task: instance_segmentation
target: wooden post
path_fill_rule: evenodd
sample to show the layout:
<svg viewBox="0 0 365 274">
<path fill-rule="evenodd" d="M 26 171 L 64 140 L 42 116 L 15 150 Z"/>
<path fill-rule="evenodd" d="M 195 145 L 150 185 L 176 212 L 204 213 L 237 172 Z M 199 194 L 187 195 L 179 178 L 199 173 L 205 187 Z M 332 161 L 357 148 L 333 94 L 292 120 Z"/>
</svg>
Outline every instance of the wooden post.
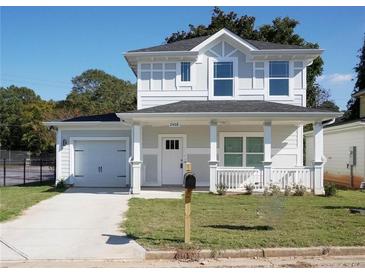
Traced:
<svg viewBox="0 0 365 274">
<path fill-rule="evenodd" d="M 192 189 L 186 189 L 185 192 L 185 235 L 184 240 L 185 238 L 185 243 L 190 243 L 191 227 L 191 205 Z"/>
</svg>

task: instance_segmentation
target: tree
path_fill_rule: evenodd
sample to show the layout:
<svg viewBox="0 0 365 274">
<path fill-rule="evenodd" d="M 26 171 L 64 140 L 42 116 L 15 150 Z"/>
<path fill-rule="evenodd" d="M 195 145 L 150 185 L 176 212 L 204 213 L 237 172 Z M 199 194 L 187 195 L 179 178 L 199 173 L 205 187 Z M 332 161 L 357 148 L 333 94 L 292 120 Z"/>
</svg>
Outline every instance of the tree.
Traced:
<svg viewBox="0 0 365 274">
<path fill-rule="evenodd" d="M 122 80 L 103 71 L 94 69 L 91 69 L 84 72 L 80 75 L 73 78 L 72 81 L 73 86 L 71 91 L 64 102 L 60 102 L 58 106 L 62 109 L 65 106 L 66 112 L 72 110 L 71 114 L 78 113 L 82 115 L 101 114 L 111 112 L 123 112 L 133 110 L 136 108 L 136 85 L 126 81 Z"/>
<path fill-rule="evenodd" d="M 230 12 L 226 13 L 216 6 L 213 11 L 210 24 L 208 26 L 202 25 L 195 26 L 190 24 L 189 27 L 189 31 L 180 31 L 173 33 L 164 40 L 168 43 L 202 36 L 211 35 L 223 28 L 226 28 L 244 39 L 250 39 L 285 44 L 297 45 L 312 48 L 319 48 L 318 44 L 305 41 L 302 37 L 295 33 L 295 28 L 299 23 L 297 20 L 287 17 L 282 18 L 278 17 L 273 20 L 271 24 L 264 25 L 257 29 L 255 27 L 255 17 L 246 15 L 240 17 L 234 12 Z M 316 78 L 322 74 L 323 68 L 323 61 L 321 57 L 319 57 L 314 60 L 312 65 L 307 68 L 307 106 L 312 107 L 318 106 L 320 103 L 321 92 L 323 91 L 316 82 Z"/>
<path fill-rule="evenodd" d="M 352 94 L 353 94 L 360 91 L 361 90 L 365 89 L 365 35 L 364 33 L 363 45 L 359 52 L 358 56 L 359 60 L 358 64 L 355 66 L 354 70 L 356 74 L 356 80 Z M 350 120 L 359 118 L 360 114 L 360 102 L 359 98 L 357 98 L 351 97 L 347 104 L 348 109 L 344 115 L 345 120 Z"/>
<path fill-rule="evenodd" d="M 337 112 L 341 110 L 339 108 L 333 101 L 329 100 L 327 100 L 325 101 L 319 105 L 319 108 L 327 109 L 333 111 Z"/>
<path fill-rule="evenodd" d="M 0 87 L 0 137 L 1 147 L 10 150 L 25 150 L 38 153 L 42 151 L 49 151 L 53 149 L 54 143 L 54 134 L 41 123 L 52 115 L 52 106 L 49 102 L 44 101 L 31 89 L 23 87 L 10 86 L 6 88 Z"/>
</svg>

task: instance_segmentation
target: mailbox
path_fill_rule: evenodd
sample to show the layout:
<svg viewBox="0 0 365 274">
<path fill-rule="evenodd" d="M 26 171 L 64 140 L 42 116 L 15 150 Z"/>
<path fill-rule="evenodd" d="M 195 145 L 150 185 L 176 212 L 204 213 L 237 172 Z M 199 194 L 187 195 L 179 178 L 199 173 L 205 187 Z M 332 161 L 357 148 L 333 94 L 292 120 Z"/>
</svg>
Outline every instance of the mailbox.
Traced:
<svg viewBox="0 0 365 274">
<path fill-rule="evenodd" d="M 184 183 L 183 181 L 184 187 L 184 188 L 189 189 L 195 189 L 196 187 L 196 178 L 194 174 L 190 173 L 185 173 L 184 178 Z"/>
</svg>

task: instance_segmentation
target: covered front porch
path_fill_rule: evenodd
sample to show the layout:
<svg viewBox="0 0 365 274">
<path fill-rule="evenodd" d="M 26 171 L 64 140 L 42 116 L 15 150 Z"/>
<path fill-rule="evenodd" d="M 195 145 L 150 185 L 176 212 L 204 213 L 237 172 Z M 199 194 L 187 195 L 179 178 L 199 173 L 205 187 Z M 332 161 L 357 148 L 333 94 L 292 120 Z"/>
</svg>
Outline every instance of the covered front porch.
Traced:
<svg viewBox="0 0 365 274">
<path fill-rule="evenodd" d="M 270 103 L 269 107 L 283 108 L 287 111 L 255 112 L 197 112 L 153 112 L 154 108 L 165 110 L 162 106 L 130 113 L 117 115 L 126 123 L 130 123 L 132 129 L 131 186 L 132 193 L 139 193 L 142 186 L 165 187 L 170 185 L 182 187 L 185 162 L 191 162 L 199 187 L 209 187 L 209 191 L 216 193 L 218 188 L 223 186 L 228 191 L 244 192 L 247 185 L 252 185 L 256 192 L 263 192 L 268 186 L 275 185 L 283 190 L 288 186 L 302 185 L 317 195 L 324 194 L 323 179 L 323 168 L 324 164 L 323 149 L 323 122 L 337 115 L 332 112 L 318 111 L 310 111 L 306 108 Z M 313 161 L 311 166 L 303 166 L 303 125 L 313 123 L 314 131 Z M 213 104 L 209 102 L 202 105 Z"/>
<path fill-rule="evenodd" d="M 303 124 L 294 123 L 289 121 L 234 121 L 230 118 L 230 122 L 223 120 L 211 120 L 203 125 L 201 121 L 174 121 L 175 126 L 179 123 L 180 127 L 170 127 L 160 121 L 135 123 L 132 128 L 132 158 L 130 162 L 132 171 L 131 189 L 133 193 L 139 193 L 142 187 L 146 189 L 173 187 L 181 187 L 183 174 L 186 162 L 193 162 L 193 171 L 197 176 L 200 187 L 206 187 L 212 192 L 217 192 L 217 188 L 224 186 L 227 191 L 244 192 L 247 185 L 253 185 L 256 192 L 260 192 L 271 185 L 277 185 L 282 191 L 288 186 L 302 185 L 316 194 L 323 194 L 323 134 L 321 122 L 315 122 L 314 154 L 316 158 L 312 166 L 303 166 Z M 181 149 L 181 161 L 174 163 L 174 158 L 165 159 L 164 152 L 167 145 Z M 151 139 L 157 139 L 157 148 L 151 148 L 147 143 L 152 143 Z M 194 147 L 196 143 L 202 143 L 198 147 Z M 175 183 L 169 180 L 176 179 Z M 174 165 L 178 165 L 174 170 Z"/>
</svg>

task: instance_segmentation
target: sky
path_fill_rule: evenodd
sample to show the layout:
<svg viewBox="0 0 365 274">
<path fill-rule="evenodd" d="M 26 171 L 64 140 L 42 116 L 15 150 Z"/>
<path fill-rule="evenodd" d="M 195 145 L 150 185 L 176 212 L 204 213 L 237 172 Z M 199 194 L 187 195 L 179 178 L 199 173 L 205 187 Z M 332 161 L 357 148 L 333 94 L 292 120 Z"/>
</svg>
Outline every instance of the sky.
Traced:
<svg viewBox="0 0 365 274">
<path fill-rule="evenodd" d="M 1 7 L 1 49 L 0 86 L 17 85 L 31 88 L 44 99 L 63 100 L 71 90 L 71 79 L 90 68 L 100 69 L 125 80 L 136 81 L 135 77 L 124 58 L 123 53 L 130 50 L 161 44 L 168 35 L 179 30 L 187 30 L 189 24 L 209 24 L 213 7 Z M 354 67 L 358 61 L 357 54 L 362 45 L 365 31 L 365 7 L 220 7 L 226 11 L 234 11 L 240 15 L 248 15 L 256 17 L 256 27 L 270 23 L 276 17 L 288 16 L 299 21 L 300 25 L 296 28 L 296 32 L 308 41 L 318 43 L 325 51 L 323 55 L 324 63 L 324 71 L 319 81 L 323 87 L 330 90 L 331 98 L 344 110 L 354 86 Z"/>
</svg>

